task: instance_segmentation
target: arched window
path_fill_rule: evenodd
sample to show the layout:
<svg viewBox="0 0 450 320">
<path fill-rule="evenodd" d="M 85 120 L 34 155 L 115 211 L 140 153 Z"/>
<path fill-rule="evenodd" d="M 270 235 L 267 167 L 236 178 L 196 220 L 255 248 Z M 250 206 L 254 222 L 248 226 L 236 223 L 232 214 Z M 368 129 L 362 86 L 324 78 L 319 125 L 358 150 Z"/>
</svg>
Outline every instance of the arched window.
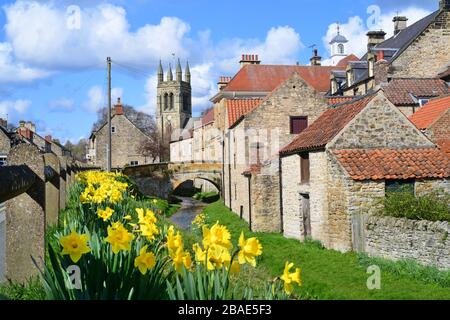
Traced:
<svg viewBox="0 0 450 320">
<path fill-rule="evenodd" d="M 168 98 L 168 94 L 166 92 L 164 95 L 164 110 L 167 110 L 169 106 Z"/>
<path fill-rule="evenodd" d="M 344 45 L 343 44 L 339 44 L 338 47 L 338 53 L 340 54 L 344 54 Z"/>
<path fill-rule="evenodd" d="M 173 93 L 170 93 L 169 96 L 169 100 L 170 110 L 173 110 L 174 108 L 174 97 Z"/>
</svg>

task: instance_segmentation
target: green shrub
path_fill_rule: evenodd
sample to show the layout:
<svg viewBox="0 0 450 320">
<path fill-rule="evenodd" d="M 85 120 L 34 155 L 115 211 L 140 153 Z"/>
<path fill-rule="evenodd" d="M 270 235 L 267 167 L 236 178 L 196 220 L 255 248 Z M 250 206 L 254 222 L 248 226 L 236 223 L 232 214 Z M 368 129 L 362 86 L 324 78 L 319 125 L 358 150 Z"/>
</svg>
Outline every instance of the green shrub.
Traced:
<svg viewBox="0 0 450 320">
<path fill-rule="evenodd" d="M 45 293 L 44 288 L 38 277 L 28 280 L 26 284 L 14 283 L 10 281 L 0 285 L 0 300 L 4 299 L 13 300 L 45 300 Z"/>
<path fill-rule="evenodd" d="M 406 218 L 414 220 L 443 221 L 450 221 L 450 194 L 440 191 L 434 191 L 436 192 L 421 196 L 415 196 L 406 192 L 394 192 L 386 194 L 386 197 L 382 201 L 384 205 L 384 210 L 380 213 L 383 215 L 401 218 Z"/>
<path fill-rule="evenodd" d="M 209 204 L 217 201 L 220 199 L 220 195 L 216 192 L 198 192 L 192 197 L 195 199 Z"/>
</svg>

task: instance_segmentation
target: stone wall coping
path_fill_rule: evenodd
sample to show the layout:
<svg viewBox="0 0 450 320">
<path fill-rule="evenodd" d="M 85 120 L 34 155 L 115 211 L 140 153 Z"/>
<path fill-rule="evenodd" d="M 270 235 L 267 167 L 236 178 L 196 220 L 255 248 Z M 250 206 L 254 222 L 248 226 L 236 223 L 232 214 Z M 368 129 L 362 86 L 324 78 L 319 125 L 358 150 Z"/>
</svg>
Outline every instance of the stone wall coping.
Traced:
<svg viewBox="0 0 450 320">
<path fill-rule="evenodd" d="M 367 217 L 367 226 L 373 226 L 371 227 L 380 226 L 388 226 L 395 227 L 406 230 L 428 231 L 445 232 L 450 233 L 450 223 L 446 221 L 437 221 L 417 220 L 413 220 L 405 218 L 386 217 L 386 216 L 371 215 Z"/>
</svg>

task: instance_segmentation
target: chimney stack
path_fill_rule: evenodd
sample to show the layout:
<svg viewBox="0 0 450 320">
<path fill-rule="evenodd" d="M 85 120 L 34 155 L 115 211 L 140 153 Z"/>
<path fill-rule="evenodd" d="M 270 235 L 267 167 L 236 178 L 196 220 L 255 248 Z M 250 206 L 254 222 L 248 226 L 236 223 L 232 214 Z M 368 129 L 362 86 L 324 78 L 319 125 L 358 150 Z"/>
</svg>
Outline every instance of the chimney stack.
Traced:
<svg viewBox="0 0 450 320">
<path fill-rule="evenodd" d="M 115 115 L 122 115 L 124 114 L 123 109 L 122 102 L 121 104 L 121 99 L 122 98 L 118 97 L 116 105 L 114 106 L 115 108 Z"/>
<path fill-rule="evenodd" d="M 2 118 L 0 118 L 0 126 L 5 127 L 3 128 L 7 129 L 7 120 Z"/>
<path fill-rule="evenodd" d="M 52 143 L 52 136 L 51 135 L 47 135 L 46 134 L 45 139 L 48 143 Z"/>
<path fill-rule="evenodd" d="M 36 132 L 36 127 L 34 123 L 30 121 L 29 121 L 24 124 L 25 128 L 29 129 L 32 132 Z"/>
<path fill-rule="evenodd" d="M 321 66 L 321 56 L 318 55 L 318 49 L 314 49 L 313 54 L 313 55 L 310 60 L 311 64 L 311 66 Z"/>
<path fill-rule="evenodd" d="M 381 43 L 384 42 L 386 34 L 384 31 L 380 30 L 381 31 L 370 31 L 367 33 L 368 39 L 368 52 L 370 52 L 372 48 Z"/>
<path fill-rule="evenodd" d="M 394 26 L 394 35 L 396 35 L 406 28 L 407 26 L 407 24 L 408 18 L 404 16 L 397 16 L 393 18 Z"/>
<path fill-rule="evenodd" d="M 219 80 L 217 84 L 218 86 L 218 90 L 220 91 L 230 82 L 232 78 L 230 77 L 225 76 L 221 76 L 220 78 L 219 76 Z"/>
<path fill-rule="evenodd" d="M 246 65 L 253 64 L 257 65 L 261 63 L 262 62 L 258 59 L 258 55 L 251 54 L 243 54 L 241 59 L 240 64 L 241 68 L 245 66 Z"/>
</svg>

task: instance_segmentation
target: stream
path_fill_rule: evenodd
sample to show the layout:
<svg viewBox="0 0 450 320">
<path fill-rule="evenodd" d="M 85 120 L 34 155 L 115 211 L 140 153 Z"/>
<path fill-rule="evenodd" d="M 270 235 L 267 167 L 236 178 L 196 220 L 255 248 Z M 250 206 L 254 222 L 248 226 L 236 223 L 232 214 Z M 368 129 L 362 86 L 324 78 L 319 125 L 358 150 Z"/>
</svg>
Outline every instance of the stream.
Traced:
<svg viewBox="0 0 450 320">
<path fill-rule="evenodd" d="M 180 203 L 181 207 L 170 219 L 171 221 L 179 227 L 184 230 L 190 229 L 192 221 L 194 220 L 197 215 L 201 214 L 204 208 L 208 205 L 192 198 L 184 197 L 176 197 L 183 201 Z"/>
</svg>

